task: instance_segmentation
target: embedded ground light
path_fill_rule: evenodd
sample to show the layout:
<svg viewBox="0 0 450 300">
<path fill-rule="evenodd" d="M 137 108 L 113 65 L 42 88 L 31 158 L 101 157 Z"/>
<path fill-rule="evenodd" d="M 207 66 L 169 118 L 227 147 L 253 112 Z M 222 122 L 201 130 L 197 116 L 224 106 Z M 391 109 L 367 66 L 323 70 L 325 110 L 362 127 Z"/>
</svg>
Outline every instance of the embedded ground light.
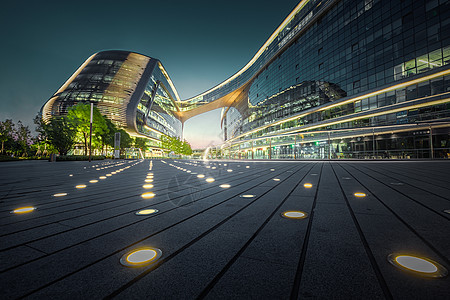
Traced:
<svg viewBox="0 0 450 300">
<path fill-rule="evenodd" d="M 215 179 L 211 177 L 210 177 L 206 179 L 205 180 L 205 181 L 210 183 L 215 181 Z"/>
<path fill-rule="evenodd" d="M 228 184 L 223 184 L 218 187 L 225 188 L 229 188 L 232 186 Z"/>
<path fill-rule="evenodd" d="M 60 197 L 68 195 L 68 193 L 57 193 L 52 196 L 56 197 Z"/>
<path fill-rule="evenodd" d="M 353 194 L 355 195 L 353 196 L 361 198 L 363 197 L 366 197 L 366 194 L 361 192 L 357 192 Z"/>
<path fill-rule="evenodd" d="M 142 198 L 147 199 L 152 198 L 156 195 L 152 192 L 145 192 L 147 193 L 143 193 L 141 196 Z"/>
<path fill-rule="evenodd" d="M 21 207 L 14 210 L 9 213 L 22 214 L 29 213 L 35 210 L 36 208 L 32 206 L 28 206 L 24 207 Z"/>
<path fill-rule="evenodd" d="M 143 209 L 145 210 L 141 210 L 135 213 L 137 215 L 146 215 L 153 214 L 159 212 L 159 210 L 157 209 Z"/>
<path fill-rule="evenodd" d="M 390 254 L 388 257 L 388 261 L 393 265 L 398 268 L 421 276 L 428 277 L 434 277 L 434 278 L 447 276 L 448 272 L 446 268 L 440 264 L 428 258 L 415 256 L 406 254 Z"/>
<path fill-rule="evenodd" d="M 307 213 L 300 211 L 286 211 L 281 214 L 281 215 L 286 218 L 293 219 L 303 219 L 307 217 Z"/>
<path fill-rule="evenodd" d="M 240 195 L 240 197 L 245 198 L 252 198 L 256 196 L 257 195 L 249 194 L 242 194 L 244 195 Z"/>
<path fill-rule="evenodd" d="M 84 184 L 75 186 L 77 189 L 81 189 L 86 188 L 86 185 L 82 185 Z"/>
<path fill-rule="evenodd" d="M 144 247 L 134 250 L 123 255 L 120 260 L 121 264 L 128 267 L 138 267 L 142 266 L 147 265 L 156 261 L 161 257 L 162 253 L 161 249 L 150 247 Z"/>
<path fill-rule="evenodd" d="M 303 186 L 306 188 L 312 188 L 313 185 L 310 183 L 305 183 Z"/>
</svg>

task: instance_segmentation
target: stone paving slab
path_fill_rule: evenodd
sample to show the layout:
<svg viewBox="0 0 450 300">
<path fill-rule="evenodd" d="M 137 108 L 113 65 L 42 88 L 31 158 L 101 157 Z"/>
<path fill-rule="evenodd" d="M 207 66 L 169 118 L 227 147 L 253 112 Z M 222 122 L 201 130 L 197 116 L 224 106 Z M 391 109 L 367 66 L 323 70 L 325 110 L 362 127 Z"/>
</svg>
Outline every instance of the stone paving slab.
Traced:
<svg viewBox="0 0 450 300">
<path fill-rule="evenodd" d="M 444 211 L 450 209 L 450 161 L 282 161 L 109 160 L 90 162 L 59 162 L 27 161 L 0 163 L 0 299 L 28 298 L 39 299 L 163 298 L 168 299 L 281 299 L 328 298 L 389 299 L 420 298 L 447 299 L 450 292 L 450 276 L 431 278 L 396 267 L 388 261 L 389 254 L 407 254 L 430 259 L 450 270 L 450 213 Z M 153 263 L 134 268 L 120 265 L 121 256 L 142 246 L 161 248 L 162 256 Z M 282 216 L 285 211 L 301 211 L 307 215 L 301 219 L 290 219 Z M 11 210 L 28 205 L 36 207 L 35 211 L 25 214 L 13 214 Z M 158 213 L 138 217 L 135 212 L 147 208 L 159 209 Z M 144 189 L 145 179 L 152 179 L 153 188 Z M 155 197 L 144 199 L 140 194 L 153 191 Z M 65 192 L 69 194 L 58 198 L 52 195 Z M 358 192 L 366 193 L 366 197 L 355 197 Z M 78 184 L 86 184 L 84 189 L 74 188 Z"/>
</svg>

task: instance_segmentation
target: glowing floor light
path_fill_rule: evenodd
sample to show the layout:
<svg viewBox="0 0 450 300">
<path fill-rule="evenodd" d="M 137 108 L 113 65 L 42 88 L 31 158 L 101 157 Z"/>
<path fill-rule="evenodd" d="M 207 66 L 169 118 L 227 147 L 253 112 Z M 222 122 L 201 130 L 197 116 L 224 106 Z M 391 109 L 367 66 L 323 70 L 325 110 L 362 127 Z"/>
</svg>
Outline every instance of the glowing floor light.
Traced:
<svg viewBox="0 0 450 300">
<path fill-rule="evenodd" d="M 250 166 L 246 166 L 246 168 L 250 168 Z"/>
<path fill-rule="evenodd" d="M 363 197 L 366 197 L 366 194 L 361 192 L 357 192 L 353 194 L 355 195 L 353 196 L 361 198 Z"/>
<path fill-rule="evenodd" d="M 427 258 L 423 258 L 411 255 L 403 254 L 390 254 L 388 257 L 388 261 L 396 267 L 405 271 L 411 272 L 425 277 L 442 277 L 447 276 L 448 272 L 446 268 L 438 263 L 432 260 Z"/>
<path fill-rule="evenodd" d="M 128 267 L 137 267 L 147 265 L 155 262 L 162 256 L 162 251 L 159 249 L 151 247 L 143 247 L 138 249 L 137 249 L 123 255 L 120 260 L 121 264 Z"/>
<path fill-rule="evenodd" d="M 18 214 L 22 214 L 29 213 L 35 210 L 36 208 L 32 206 L 28 206 L 24 207 L 21 207 L 16 209 L 10 212 L 13 213 Z"/>
<path fill-rule="evenodd" d="M 230 169 L 227 169 L 227 172 L 232 172 L 234 170 Z"/>
<path fill-rule="evenodd" d="M 293 219 L 303 219 L 307 217 L 307 213 L 300 211 L 286 211 L 281 214 L 281 215 L 286 218 Z"/>
<path fill-rule="evenodd" d="M 108 178 L 105 176 L 101 176 L 100 175 L 99 179 L 103 180 Z"/>
<path fill-rule="evenodd" d="M 245 198 L 252 198 L 256 196 L 257 195 L 249 194 L 242 194 L 244 195 L 240 195 L 240 197 Z"/>
<path fill-rule="evenodd" d="M 270 169 L 270 171 L 275 171 L 275 169 Z"/>
<path fill-rule="evenodd" d="M 97 180 L 93 179 L 95 180 L 91 180 L 88 182 L 93 183 L 97 183 L 99 181 Z"/>
<path fill-rule="evenodd" d="M 200 174 L 196 176 L 199 178 L 203 178 L 206 176 L 202 174 Z"/>
<path fill-rule="evenodd" d="M 135 213 L 137 215 L 147 215 L 156 213 L 160 210 L 156 209 L 143 209 L 145 210 L 141 210 Z"/>
<path fill-rule="evenodd" d="M 148 183 L 153 182 L 153 179 L 145 179 L 145 182 Z"/>
<path fill-rule="evenodd" d="M 206 179 L 205 180 L 205 181 L 210 183 L 215 181 L 215 179 L 211 177 L 210 177 Z"/>
<path fill-rule="evenodd" d="M 229 188 L 232 186 L 228 184 L 223 184 L 218 187 L 225 188 Z"/>
<path fill-rule="evenodd" d="M 306 188 L 312 188 L 313 185 L 310 183 L 305 183 L 303 186 Z"/>
<path fill-rule="evenodd" d="M 56 197 L 60 197 L 68 195 L 68 193 L 57 193 L 52 196 Z"/>
<path fill-rule="evenodd" d="M 272 179 L 275 181 L 281 181 L 279 180 L 281 179 L 277 178 Z"/>
<path fill-rule="evenodd" d="M 106 174 L 107 177 L 111 177 L 113 175 L 111 174 Z"/>
<path fill-rule="evenodd" d="M 152 198 L 156 195 L 152 192 L 145 192 L 147 193 L 143 193 L 141 196 L 142 198 L 147 199 Z"/>
<path fill-rule="evenodd" d="M 154 187 L 153 184 L 144 184 L 142 187 L 145 189 L 150 189 Z"/>
<path fill-rule="evenodd" d="M 79 185 L 75 186 L 77 189 L 81 189 L 86 188 L 86 185 Z"/>
</svg>

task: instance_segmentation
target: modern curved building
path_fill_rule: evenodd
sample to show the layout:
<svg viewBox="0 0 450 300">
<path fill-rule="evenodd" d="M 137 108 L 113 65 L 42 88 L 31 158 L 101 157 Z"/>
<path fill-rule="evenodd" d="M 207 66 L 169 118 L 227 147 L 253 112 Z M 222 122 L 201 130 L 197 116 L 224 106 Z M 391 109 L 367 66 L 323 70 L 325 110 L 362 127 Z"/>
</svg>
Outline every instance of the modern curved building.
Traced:
<svg viewBox="0 0 450 300">
<path fill-rule="evenodd" d="M 52 97 L 45 103 L 41 110 L 42 117 L 45 121 L 52 117 L 67 114 L 68 108 L 81 102 L 93 102 L 99 109 L 102 114 L 106 116 L 119 127 L 124 129 L 131 135 L 137 137 L 144 137 L 149 139 L 152 150 L 160 149 L 161 134 L 172 136 L 181 137 L 182 123 L 176 115 L 178 108 L 177 103 L 179 96 L 170 78 L 159 60 L 133 52 L 113 50 L 100 52 L 89 57 Z"/>
<path fill-rule="evenodd" d="M 47 103 L 43 109 L 44 118 L 62 112 L 75 101 L 87 101 L 97 99 L 99 108 L 136 135 L 144 135 L 157 140 L 160 132 L 179 136 L 182 123 L 191 117 L 221 107 L 226 108 L 222 121 L 225 142 L 221 147 L 223 156 L 233 158 L 424 158 L 435 157 L 448 158 L 450 150 L 450 30 L 450 3 L 442 1 L 404 1 L 359 0 L 337 1 L 302 0 L 257 52 L 250 62 L 230 78 L 198 96 L 185 100 L 180 100 L 170 79 L 159 61 L 136 53 L 113 51 L 101 52 L 91 57 Z M 93 73 L 100 60 L 116 61 L 109 55 L 123 55 L 116 59 L 128 67 L 103 68 L 94 72 L 99 76 L 120 77 L 119 83 L 127 81 L 128 87 L 115 89 L 112 81 L 94 87 L 102 92 L 84 91 L 84 86 L 72 83 L 80 80 L 88 85 L 89 80 L 78 79 L 79 75 Z M 104 96 L 111 96 L 109 85 L 119 95 L 108 103 Z M 165 121 L 150 116 L 158 108 Z"/>
</svg>

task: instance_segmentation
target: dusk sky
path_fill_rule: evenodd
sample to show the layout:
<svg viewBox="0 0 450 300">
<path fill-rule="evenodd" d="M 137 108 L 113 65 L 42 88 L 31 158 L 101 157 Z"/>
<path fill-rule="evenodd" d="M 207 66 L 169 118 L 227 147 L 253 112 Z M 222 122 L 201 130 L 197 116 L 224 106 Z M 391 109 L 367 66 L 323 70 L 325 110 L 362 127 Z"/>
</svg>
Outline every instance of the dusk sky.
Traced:
<svg viewBox="0 0 450 300">
<path fill-rule="evenodd" d="M 116 49 L 138 52 L 161 60 L 172 79 L 182 99 L 194 96 L 220 83 L 235 73 L 247 63 L 272 33 L 297 4 L 298 0 L 268 1 L 154 1 L 8 1 L 3 3 L 0 15 L 2 45 L 0 49 L 2 64 L 0 71 L 0 121 L 11 117 L 15 123 L 19 120 L 34 129 L 32 120 L 45 102 L 90 55 L 101 50 Z M 185 123 L 184 136 L 195 149 L 220 143 L 220 109 L 194 118 Z"/>
</svg>

